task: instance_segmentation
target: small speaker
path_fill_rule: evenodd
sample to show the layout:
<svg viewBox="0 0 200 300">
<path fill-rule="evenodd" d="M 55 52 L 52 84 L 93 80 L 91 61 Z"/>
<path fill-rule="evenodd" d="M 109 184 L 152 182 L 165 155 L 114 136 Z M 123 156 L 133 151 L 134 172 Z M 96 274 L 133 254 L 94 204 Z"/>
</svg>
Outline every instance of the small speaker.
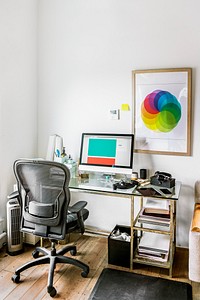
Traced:
<svg viewBox="0 0 200 300">
<path fill-rule="evenodd" d="M 140 169 L 140 179 L 146 179 L 147 177 L 147 170 L 145 169 Z"/>
</svg>

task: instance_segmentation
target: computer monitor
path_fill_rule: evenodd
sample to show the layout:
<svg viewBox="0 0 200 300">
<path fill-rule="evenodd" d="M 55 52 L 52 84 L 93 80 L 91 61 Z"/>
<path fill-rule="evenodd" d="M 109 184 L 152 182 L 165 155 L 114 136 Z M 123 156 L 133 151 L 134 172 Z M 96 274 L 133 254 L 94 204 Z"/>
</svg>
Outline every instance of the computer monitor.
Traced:
<svg viewBox="0 0 200 300">
<path fill-rule="evenodd" d="M 116 134 L 94 133 L 83 133 L 82 135 L 80 153 L 80 159 L 79 170 L 87 172 L 97 172 L 105 174 L 118 174 L 131 175 L 133 166 L 133 156 L 134 134 Z"/>
</svg>

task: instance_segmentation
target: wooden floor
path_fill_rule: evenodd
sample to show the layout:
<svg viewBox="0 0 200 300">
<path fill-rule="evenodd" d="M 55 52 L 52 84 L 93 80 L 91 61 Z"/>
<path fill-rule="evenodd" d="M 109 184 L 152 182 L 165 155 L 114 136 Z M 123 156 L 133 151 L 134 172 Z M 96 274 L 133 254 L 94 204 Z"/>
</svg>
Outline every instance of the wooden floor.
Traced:
<svg viewBox="0 0 200 300">
<path fill-rule="evenodd" d="M 58 264 L 55 270 L 54 281 L 54 286 L 57 290 L 57 294 L 53 299 L 82 300 L 87 300 L 103 268 L 108 266 L 114 268 L 126 270 L 127 269 L 109 265 L 107 263 L 107 238 L 89 236 L 83 235 L 76 241 L 78 252 L 76 258 L 84 262 L 90 266 L 90 272 L 87 278 L 82 278 L 80 270 L 78 268 L 68 265 Z M 12 282 L 11 277 L 17 267 L 32 259 L 32 252 L 35 246 L 27 245 L 23 254 L 15 256 L 11 256 L 6 253 L 5 249 L 0 249 L 0 300 L 15 300 L 29 300 L 52 299 L 46 289 L 48 270 L 48 265 L 44 265 L 33 267 L 23 272 L 20 277 L 21 282 L 17 284 Z M 173 270 L 173 276 L 172 280 L 176 280 L 191 283 L 188 279 L 188 250 L 186 249 L 178 248 L 176 252 Z M 168 270 L 164 269 L 148 267 L 143 265 L 141 266 L 135 266 L 134 272 L 146 275 L 159 276 L 159 277 L 168 278 Z M 192 283 L 193 295 L 193 300 L 200 299 L 200 283 Z M 48 246 L 47 241 L 45 246 Z M 60 244 L 58 247 L 62 247 Z"/>
</svg>

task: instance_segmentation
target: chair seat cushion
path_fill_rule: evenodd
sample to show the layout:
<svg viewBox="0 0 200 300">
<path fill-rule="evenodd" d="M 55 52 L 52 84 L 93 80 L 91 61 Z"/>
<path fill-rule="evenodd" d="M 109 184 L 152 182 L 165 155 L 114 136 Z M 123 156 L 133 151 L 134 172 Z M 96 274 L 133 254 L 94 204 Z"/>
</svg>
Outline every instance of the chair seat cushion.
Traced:
<svg viewBox="0 0 200 300">
<path fill-rule="evenodd" d="M 66 223 L 67 223 L 66 225 L 67 229 L 71 227 L 73 227 L 77 225 L 77 214 L 75 213 L 68 213 L 67 215 L 67 219 Z M 83 209 L 82 212 L 83 220 L 86 220 L 88 218 L 89 212 L 87 209 Z"/>
<path fill-rule="evenodd" d="M 191 230 L 191 231 L 196 232 L 200 232 L 200 203 L 196 203 L 195 205 L 193 217 L 192 221 Z"/>
</svg>

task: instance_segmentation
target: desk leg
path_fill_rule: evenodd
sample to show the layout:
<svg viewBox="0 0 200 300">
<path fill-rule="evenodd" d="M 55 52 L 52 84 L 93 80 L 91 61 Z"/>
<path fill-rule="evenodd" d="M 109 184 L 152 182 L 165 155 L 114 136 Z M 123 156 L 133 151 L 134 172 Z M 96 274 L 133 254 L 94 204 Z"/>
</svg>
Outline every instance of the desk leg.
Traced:
<svg viewBox="0 0 200 300">
<path fill-rule="evenodd" d="M 175 201 L 172 201 L 171 199 L 170 204 L 170 254 L 169 258 L 170 264 L 169 272 L 169 276 L 172 277 L 173 273 L 173 263 L 175 251 L 176 243 L 176 209 L 176 205 Z"/>
<path fill-rule="evenodd" d="M 173 201 L 173 203 L 174 207 L 173 205 L 174 211 L 174 245 L 176 249 L 176 201 Z"/>
<path fill-rule="evenodd" d="M 132 194 L 131 199 L 131 236 L 130 251 L 130 269 L 132 272 L 133 268 L 133 252 L 134 248 L 133 250 L 134 240 L 134 232 L 133 228 L 134 218 L 134 197 Z"/>
</svg>

